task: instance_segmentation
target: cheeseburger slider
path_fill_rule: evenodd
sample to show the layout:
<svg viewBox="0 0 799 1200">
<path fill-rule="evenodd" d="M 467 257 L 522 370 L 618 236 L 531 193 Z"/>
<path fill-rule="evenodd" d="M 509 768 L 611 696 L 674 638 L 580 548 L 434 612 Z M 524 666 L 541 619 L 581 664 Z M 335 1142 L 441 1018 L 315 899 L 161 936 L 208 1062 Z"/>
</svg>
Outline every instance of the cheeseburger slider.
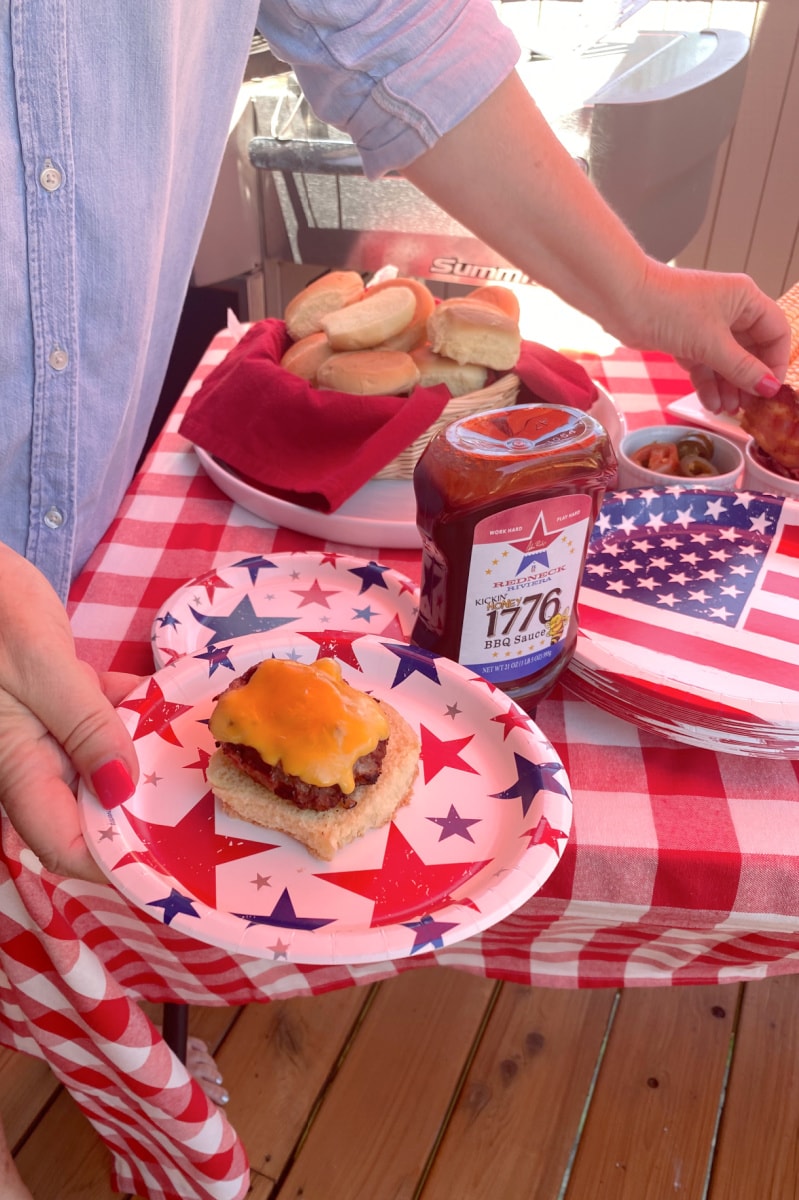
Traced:
<svg viewBox="0 0 799 1200">
<path fill-rule="evenodd" d="M 398 808 L 408 802 L 418 769 L 420 745 L 415 732 L 392 706 L 355 689 L 343 680 L 339 664 L 326 658 L 309 665 L 290 660 L 268 659 L 248 669 L 218 697 L 208 725 L 217 745 L 206 774 L 225 812 L 295 838 L 317 857 L 329 861 L 342 846 L 391 820 Z"/>
</svg>

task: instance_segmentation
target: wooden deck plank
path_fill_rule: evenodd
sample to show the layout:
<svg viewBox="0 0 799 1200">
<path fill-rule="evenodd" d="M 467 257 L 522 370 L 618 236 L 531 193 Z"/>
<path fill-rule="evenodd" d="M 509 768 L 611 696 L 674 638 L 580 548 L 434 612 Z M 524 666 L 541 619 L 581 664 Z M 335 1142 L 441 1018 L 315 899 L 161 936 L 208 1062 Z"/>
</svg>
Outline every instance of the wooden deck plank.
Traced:
<svg viewBox="0 0 799 1200">
<path fill-rule="evenodd" d="M 253 1169 L 273 1185 L 282 1174 L 327 1081 L 332 1074 L 363 1009 L 373 994 L 371 989 L 353 988 L 320 996 L 247 1007 L 216 1057 L 231 1098 L 227 1111 L 230 1121 L 241 1137 Z"/>
<path fill-rule="evenodd" d="M 59 1088 L 58 1082 L 44 1061 L 4 1048 L 0 1048 L 0 1113 L 8 1144 L 13 1149 L 37 1121 L 42 1109 L 46 1107 Z"/>
<path fill-rule="evenodd" d="M 707 1200 L 737 1200 L 741 1197 L 755 1197 L 759 1200 L 790 1200 L 799 1194 L 799 984 L 799 976 L 785 976 L 746 985 L 736 1037 L 734 1055 Z"/>
<path fill-rule="evenodd" d="M 112 1190 L 110 1183 L 111 1158 L 108 1151 L 68 1093 L 62 1090 L 37 1127 L 35 1133 L 15 1156 L 15 1161 L 26 1184 L 36 1200 L 120 1200 L 120 1194 Z"/>
<path fill-rule="evenodd" d="M 505 984 L 488 1022 L 462 1092 L 421 1195 L 423 1200 L 513 1200 L 555 1200 L 568 1165 L 615 998 L 614 991 L 562 991 L 537 989 Z"/>
<path fill-rule="evenodd" d="M 702 1200 L 727 1065 L 739 991 L 736 985 L 723 986 L 625 990 L 622 994 L 566 1192 L 567 1200 L 659 1200 L 677 1193 L 684 1200 Z M 759 1195 L 739 1190 L 738 1197 Z"/>
<path fill-rule="evenodd" d="M 277 1195 L 284 1200 L 329 1200 L 340 1197 L 349 1200 L 409 1200 L 413 1196 L 491 1001 L 496 985 L 484 979 L 436 967 L 409 972 L 380 985 L 354 1043 L 331 1084 L 295 1160 Z"/>
</svg>

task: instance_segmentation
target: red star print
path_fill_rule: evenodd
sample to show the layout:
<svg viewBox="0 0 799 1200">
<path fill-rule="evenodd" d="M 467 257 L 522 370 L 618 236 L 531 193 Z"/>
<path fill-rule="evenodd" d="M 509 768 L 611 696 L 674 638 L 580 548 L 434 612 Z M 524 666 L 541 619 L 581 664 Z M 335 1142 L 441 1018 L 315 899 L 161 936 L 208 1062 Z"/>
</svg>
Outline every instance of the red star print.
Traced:
<svg viewBox="0 0 799 1200">
<path fill-rule="evenodd" d="M 207 767 L 210 760 L 211 754 L 207 751 L 200 747 L 197 747 L 198 761 L 189 764 L 185 764 L 185 769 L 198 769 L 202 771 L 204 781 L 207 777 Z"/>
<path fill-rule="evenodd" d="M 209 603 L 213 603 L 215 590 L 219 588 L 231 588 L 233 585 L 227 582 L 217 574 L 212 573 L 202 578 L 201 582 L 205 589 L 207 594 Z"/>
<path fill-rule="evenodd" d="M 304 597 L 298 607 L 298 609 L 310 604 L 318 604 L 326 608 L 330 607 L 327 597 L 339 594 L 339 590 L 335 589 L 324 590 L 317 580 L 314 580 L 314 583 L 307 589 L 303 590 L 291 589 L 299 596 Z"/>
<path fill-rule="evenodd" d="M 165 666 L 172 666 L 176 660 L 182 656 L 183 651 L 163 646 L 158 646 L 159 652 L 166 658 Z"/>
<path fill-rule="evenodd" d="M 421 741 L 421 754 L 425 783 L 429 782 L 442 770 L 447 767 L 475 774 L 480 773 L 474 767 L 460 758 L 460 753 L 473 739 L 474 735 L 447 740 L 441 739 L 423 725 L 420 727 Z"/>
<path fill-rule="evenodd" d="M 524 555 L 547 547 L 558 537 L 559 532 L 556 528 L 552 533 L 547 527 L 544 515 L 539 512 L 529 536 L 517 542 L 509 543 Z"/>
<path fill-rule="evenodd" d="M 355 655 L 353 645 L 362 634 L 356 633 L 351 633 L 339 631 L 334 634 L 324 632 L 304 631 L 303 636 L 316 643 L 320 649 L 316 658 L 336 658 L 341 662 L 361 672 L 362 668 Z"/>
<path fill-rule="evenodd" d="M 132 736 L 134 740 L 154 732 L 168 743 L 178 746 L 181 744 L 172 727 L 171 722 L 184 713 L 190 710 L 192 706 L 167 701 L 154 677 L 149 680 L 145 697 L 137 700 L 122 701 L 119 706 L 140 714 L 136 729 Z"/>
<path fill-rule="evenodd" d="M 133 862 L 142 862 L 175 880 L 179 888 L 212 907 L 216 907 L 216 866 L 274 848 L 274 844 L 216 834 L 215 826 L 215 799 L 212 791 L 208 791 L 174 826 L 147 821 L 126 810 L 127 817 L 134 831 L 145 847 L 143 851 L 129 851 L 114 866 L 114 870 Z"/>
<path fill-rule="evenodd" d="M 479 873 L 492 860 L 425 865 L 393 821 L 390 825 L 383 863 L 377 869 L 318 874 L 316 876 L 374 901 L 371 927 L 388 924 L 427 914 L 452 902 L 451 891 Z"/>
<path fill-rule="evenodd" d="M 568 839 L 568 834 L 551 826 L 547 818 L 543 815 L 534 828 L 526 830 L 521 836 L 529 837 L 528 848 L 537 845 L 546 845 L 555 850 L 556 854 L 560 854 L 560 848 L 558 839 Z"/>
<path fill-rule="evenodd" d="M 325 552 L 320 557 L 320 565 L 330 564 L 337 568 L 337 561 L 338 559 L 346 556 L 338 552 Z"/>
<path fill-rule="evenodd" d="M 379 637 L 395 641 L 404 641 L 406 636 L 398 615 L 395 613 L 390 622 L 382 629 L 377 634 Z"/>
<path fill-rule="evenodd" d="M 496 686 L 486 678 L 483 676 L 477 675 L 469 678 L 469 682 L 486 686 L 492 694 L 498 690 Z"/>
<path fill-rule="evenodd" d="M 505 741 L 514 728 L 530 729 L 530 718 L 513 707 L 510 707 L 507 712 L 492 717 L 491 720 L 500 724 L 503 726 L 503 741 Z"/>
</svg>

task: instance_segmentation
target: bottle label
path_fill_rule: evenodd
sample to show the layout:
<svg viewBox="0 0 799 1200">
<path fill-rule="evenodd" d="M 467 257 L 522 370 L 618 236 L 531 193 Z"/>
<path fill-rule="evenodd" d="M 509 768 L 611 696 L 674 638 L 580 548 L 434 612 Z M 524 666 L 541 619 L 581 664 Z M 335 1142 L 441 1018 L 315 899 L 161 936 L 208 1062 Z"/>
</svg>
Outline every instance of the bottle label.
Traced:
<svg viewBox="0 0 799 1200">
<path fill-rule="evenodd" d="M 486 517 L 475 525 L 459 661 L 501 688 L 550 667 L 566 646 L 569 623 L 575 611 L 586 546 L 592 523 L 592 504 L 589 495 L 575 494 L 526 503 Z"/>
</svg>

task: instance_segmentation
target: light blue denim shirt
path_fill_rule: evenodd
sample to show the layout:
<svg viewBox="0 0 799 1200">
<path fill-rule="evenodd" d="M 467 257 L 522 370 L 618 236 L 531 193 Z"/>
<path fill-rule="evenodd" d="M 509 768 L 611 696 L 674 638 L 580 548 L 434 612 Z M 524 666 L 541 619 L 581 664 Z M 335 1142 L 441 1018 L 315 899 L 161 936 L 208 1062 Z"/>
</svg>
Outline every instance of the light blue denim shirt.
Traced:
<svg viewBox="0 0 799 1200">
<path fill-rule="evenodd" d="M 354 136 L 371 176 L 406 165 L 481 101 L 514 67 L 519 48 L 484 0 L 227 0 L 0 0 L 0 394 L 0 538 L 40 567 L 62 597 L 111 521 L 131 478 L 159 395 L 256 20 L 279 56 L 293 64 L 318 115 Z"/>
</svg>

